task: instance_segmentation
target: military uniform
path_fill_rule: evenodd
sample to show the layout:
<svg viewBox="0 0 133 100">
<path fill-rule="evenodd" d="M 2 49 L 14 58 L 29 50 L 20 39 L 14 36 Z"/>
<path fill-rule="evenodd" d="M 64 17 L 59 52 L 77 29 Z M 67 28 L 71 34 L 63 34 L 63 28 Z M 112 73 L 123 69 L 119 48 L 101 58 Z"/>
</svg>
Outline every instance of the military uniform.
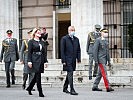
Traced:
<svg viewBox="0 0 133 100">
<path fill-rule="evenodd" d="M 100 37 L 100 32 L 94 31 L 95 32 L 91 32 L 88 34 L 87 43 L 86 52 L 88 53 L 89 57 L 89 78 L 91 81 L 92 77 L 92 73 L 93 59 L 93 48 L 95 41 L 96 38 Z M 97 73 L 97 69 L 98 67 L 95 63 L 93 75 L 95 77 Z M 100 29 L 100 26 L 97 27 Z M 95 28 L 97 28 L 96 26 Z"/>
<path fill-rule="evenodd" d="M 26 86 L 26 82 L 28 78 L 28 73 L 29 75 L 29 84 L 33 78 L 35 73 L 33 73 L 31 68 L 29 68 L 28 63 L 28 40 L 23 40 L 20 52 L 20 61 L 23 61 L 24 65 L 23 72 L 23 85 L 22 86 L 24 90 Z"/>
<path fill-rule="evenodd" d="M 1 63 L 3 59 L 4 58 L 5 65 L 6 77 L 7 87 L 10 87 L 10 72 L 11 70 L 12 80 L 12 84 L 15 84 L 15 77 L 14 73 L 15 73 L 14 67 L 15 65 L 15 61 L 18 61 L 19 57 L 18 48 L 17 43 L 17 39 L 13 38 L 7 38 L 3 40 L 2 43 L 2 47 L 0 59 Z M 3 56 L 4 54 L 4 57 Z"/>
<path fill-rule="evenodd" d="M 105 38 L 101 37 L 100 37 L 96 39 L 93 50 L 93 55 L 95 62 L 99 65 L 98 74 L 96 77 L 95 81 L 94 81 L 92 90 L 95 91 L 102 91 L 102 90 L 98 88 L 98 84 L 99 84 L 102 77 L 103 77 L 104 83 L 107 90 L 107 92 L 113 91 L 114 90 L 110 87 L 107 75 L 107 71 L 106 66 L 107 62 L 110 64 L 109 48 L 109 44 L 107 40 Z"/>
</svg>

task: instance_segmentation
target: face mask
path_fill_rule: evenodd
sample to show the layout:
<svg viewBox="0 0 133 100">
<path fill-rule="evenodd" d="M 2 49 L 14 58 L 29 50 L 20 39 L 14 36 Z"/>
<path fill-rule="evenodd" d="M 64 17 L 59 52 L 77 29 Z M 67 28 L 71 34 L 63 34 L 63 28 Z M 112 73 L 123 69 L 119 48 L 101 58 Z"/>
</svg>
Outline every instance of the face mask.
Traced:
<svg viewBox="0 0 133 100">
<path fill-rule="evenodd" d="M 108 33 L 104 33 L 103 36 L 103 37 L 107 38 L 105 37 L 108 37 Z"/>
<path fill-rule="evenodd" d="M 76 35 L 75 34 L 74 30 L 73 32 L 70 32 L 71 37 L 72 36 Z"/>
<path fill-rule="evenodd" d="M 36 33 L 37 38 L 38 37 L 41 37 L 41 35 Z"/>
</svg>

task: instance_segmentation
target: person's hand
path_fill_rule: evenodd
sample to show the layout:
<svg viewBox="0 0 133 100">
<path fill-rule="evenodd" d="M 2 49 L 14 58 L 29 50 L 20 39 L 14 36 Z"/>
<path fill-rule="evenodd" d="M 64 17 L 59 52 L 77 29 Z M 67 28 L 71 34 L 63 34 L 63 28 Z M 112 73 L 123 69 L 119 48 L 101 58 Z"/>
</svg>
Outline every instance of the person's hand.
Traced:
<svg viewBox="0 0 133 100">
<path fill-rule="evenodd" d="M 47 68 L 48 67 L 48 63 L 44 63 L 44 68 Z"/>
<path fill-rule="evenodd" d="M 81 63 L 81 61 L 77 61 L 77 63 Z"/>
<path fill-rule="evenodd" d="M 24 61 L 20 61 L 21 64 L 24 64 Z"/>
<path fill-rule="evenodd" d="M 95 62 L 95 66 L 98 66 L 98 62 Z"/>
<path fill-rule="evenodd" d="M 32 68 L 32 64 L 28 64 L 29 68 Z"/>
<path fill-rule="evenodd" d="M 63 65 L 66 65 L 66 63 L 63 63 Z"/>
<path fill-rule="evenodd" d="M 111 63 L 109 61 L 108 65 L 110 69 L 111 67 Z"/>
</svg>

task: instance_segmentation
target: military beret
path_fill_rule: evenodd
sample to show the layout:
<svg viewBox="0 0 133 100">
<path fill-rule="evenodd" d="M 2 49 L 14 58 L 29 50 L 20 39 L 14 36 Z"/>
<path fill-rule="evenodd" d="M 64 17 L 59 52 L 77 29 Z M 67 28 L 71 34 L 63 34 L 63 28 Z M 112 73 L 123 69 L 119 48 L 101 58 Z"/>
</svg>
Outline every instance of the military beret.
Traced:
<svg viewBox="0 0 133 100">
<path fill-rule="evenodd" d="M 7 33 L 8 34 L 12 34 L 13 33 L 12 30 L 7 30 L 6 34 Z"/>
<path fill-rule="evenodd" d="M 96 23 L 95 28 L 101 29 L 101 27 L 98 23 L 97 25 Z"/>
</svg>

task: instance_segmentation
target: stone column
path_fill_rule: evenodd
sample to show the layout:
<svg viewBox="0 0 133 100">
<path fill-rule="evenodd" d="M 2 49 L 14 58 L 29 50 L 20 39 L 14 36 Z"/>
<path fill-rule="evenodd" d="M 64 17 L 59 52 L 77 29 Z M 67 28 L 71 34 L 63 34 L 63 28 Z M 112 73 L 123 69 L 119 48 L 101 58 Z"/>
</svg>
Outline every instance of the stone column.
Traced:
<svg viewBox="0 0 133 100">
<path fill-rule="evenodd" d="M 18 11 L 18 0 L 0 0 L 1 5 L 0 10 L 0 36 L 1 34 L 0 38 L 1 36 L 0 41 L 0 45 L 2 41 L 2 40 L 6 38 L 6 31 L 9 29 L 13 31 L 13 37 L 17 38 L 18 40 L 19 38 L 19 30 L 18 25 L 19 27 L 18 18 L 19 20 Z M 0 47 L 1 49 L 1 45 Z"/>
<path fill-rule="evenodd" d="M 94 30 L 94 25 L 97 24 L 101 24 L 99 25 L 103 26 L 103 0 L 71 0 L 71 25 L 75 26 L 76 32 L 76 36 L 79 38 L 81 47 L 81 55 L 82 59 L 88 59 L 88 56 L 86 52 L 86 45 L 87 41 L 88 33 L 89 32 Z"/>
</svg>

